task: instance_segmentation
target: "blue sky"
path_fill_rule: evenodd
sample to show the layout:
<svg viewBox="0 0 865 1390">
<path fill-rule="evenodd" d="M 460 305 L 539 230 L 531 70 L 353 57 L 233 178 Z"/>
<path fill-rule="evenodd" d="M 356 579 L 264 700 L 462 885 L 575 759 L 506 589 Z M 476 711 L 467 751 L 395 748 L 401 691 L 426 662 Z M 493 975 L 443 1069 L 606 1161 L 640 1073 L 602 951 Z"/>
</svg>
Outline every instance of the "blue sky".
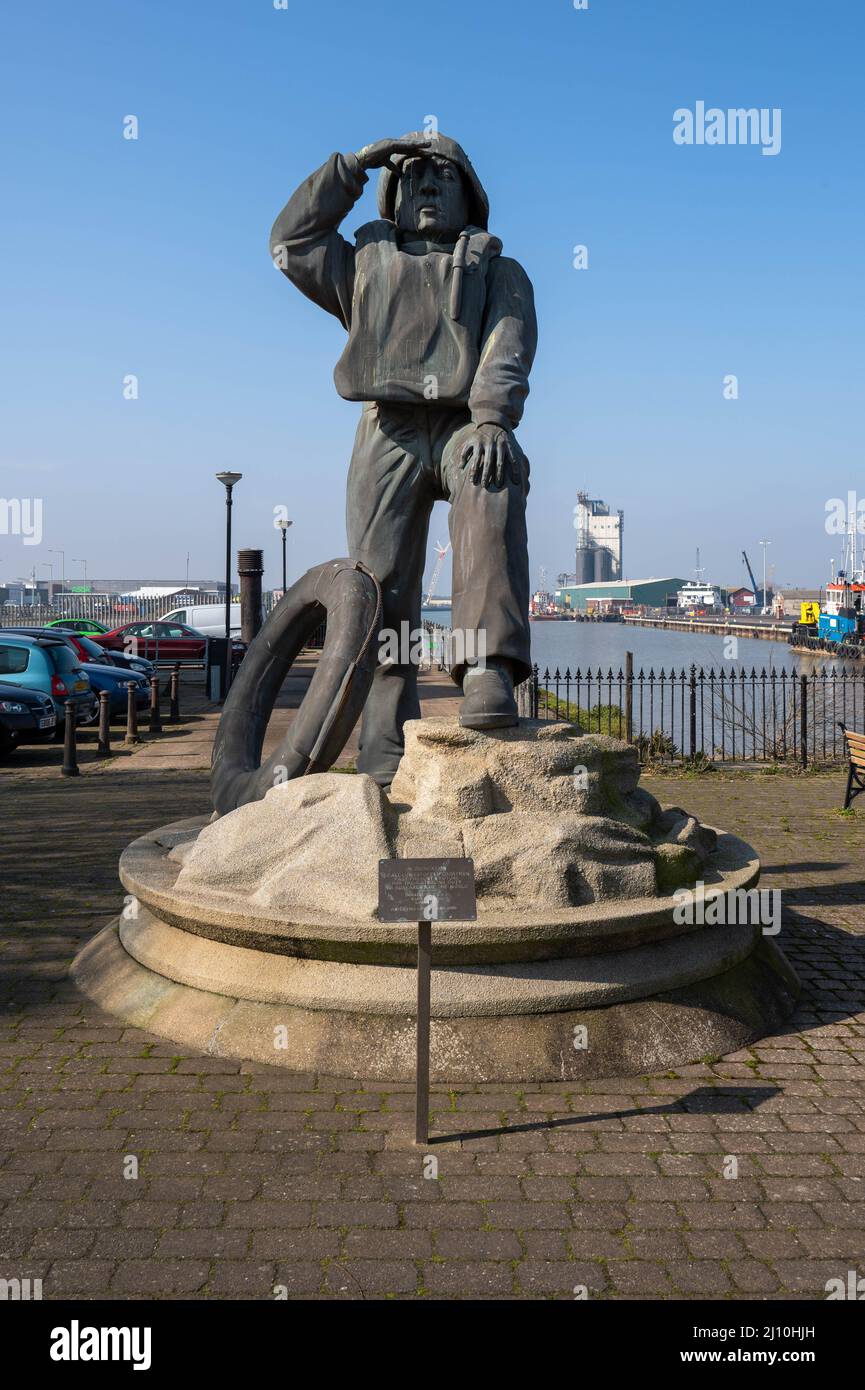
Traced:
<svg viewBox="0 0 865 1390">
<path fill-rule="evenodd" d="M 572 509 L 579 486 L 625 510 L 627 574 L 691 574 L 697 544 L 709 577 L 728 584 L 743 580 L 742 547 L 758 567 L 760 537 L 769 537 L 777 582 L 819 583 L 841 551 L 822 526 L 827 499 L 865 488 L 862 464 L 863 227 L 861 57 L 865 26 L 861 2 L 594 0 L 581 12 L 569 1 L 409 4 L 378 0 L 273 7 L 273 0 L 54 0 L 7 8 L 2 30 L 2 293 L 0 495 L 43 498 L 43 544 L 0 535 L 0 584 L 53 560 L 50 547 L 87 562 L 89 576 L 183 576 L 216 576 L 222 569 L 223 492 L 212 474 L 225 466 L 244 472 L 236 493 L 236 545 L 265 547 L 266 583 L 279 583 L 274 506 L 289 507 L 292 574 L 344 551 L 343 488 L 358 408 L 337 397 L 331 376 L 344 331 L 273 270 L 266 249 L 271 222 L 291 190 L 329 154 L 420 127 L 428 114 L 467 148 L 491 196 L 491 227 L 534 280 L 541 340 L 520 440 L 533 462 L 529 518 L 532 579 L 573 567 Z M 709 106 L 782 108 L 782 152 L 769 158 L 753 147 L 675 146 L 672 113 L 701 99 Z M 375 215 L 373 179 L 344 231 Z M 139 400 L 123 400 L 122 381 L 131 372 L 139 377 Z M 575 244 L 589 246 L 589 270 L 572 268 Z M 125 115 L 139 117 L 139 140 L 121 138 Z M 430 542 L 447 535 L 444 508 L 434 514 Z M 739 377 L 739 400 L 724 400 L 725 375 Z"/>
</svg>

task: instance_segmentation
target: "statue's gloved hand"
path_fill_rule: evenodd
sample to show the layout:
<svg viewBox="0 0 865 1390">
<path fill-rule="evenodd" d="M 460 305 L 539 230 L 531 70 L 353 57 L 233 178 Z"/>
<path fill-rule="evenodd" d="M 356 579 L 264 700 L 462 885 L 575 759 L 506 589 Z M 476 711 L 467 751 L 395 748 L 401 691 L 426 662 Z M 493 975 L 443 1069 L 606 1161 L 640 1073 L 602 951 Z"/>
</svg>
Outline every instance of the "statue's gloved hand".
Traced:
<svg viewBox="0 0 865 1390">
<path fill-rule="evenodd" d="M 355 154 L 364 170 L 379 168 L 386 166 L 393 171 L 397 171 L 392 161 L 392 157 L 397 154 L 420 154 L 428 150 L 432 142 L 427 138 L 418 136 L 407 139 L 386 138 L 365 146 Z"/>
<path fill-rule="evenodd" d="M 470 468 L 470 478 L 476 485 L 501 487 L 507 476 L 516 484 L 528 489 L 528 460 L 510 430 L 491 423 L 475 425 L 463 444 L 460 454 L 461 466 Z"/>
</svg>

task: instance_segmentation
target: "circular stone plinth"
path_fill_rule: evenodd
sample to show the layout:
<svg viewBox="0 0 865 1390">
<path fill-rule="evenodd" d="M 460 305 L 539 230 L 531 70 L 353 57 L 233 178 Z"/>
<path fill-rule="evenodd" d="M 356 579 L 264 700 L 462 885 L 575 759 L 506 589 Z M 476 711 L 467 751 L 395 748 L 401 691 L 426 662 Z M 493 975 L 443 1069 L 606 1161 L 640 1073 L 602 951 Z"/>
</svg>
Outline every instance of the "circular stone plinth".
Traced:
<svg viewBox="0 0 865 1390">
<path fill-rule="evenodd" d="M 193 817 L 161 827 L 131 842 L 120 857 L 120 876 L 124 886 L 153 916 L 190 934 L 233 946 L 276 955 L 375 965 L 413 965 L 416 955 L 415 925 L 353 920 L 329 912 L 281 914 L 242 895 L 224 890 L 185 892 L 176 885 L 182 867 L 171 851 L 193 843 L 209 818 Z M 485 913 L 480 899 L 477 921 L 437 923 L 433 951 L 435 966 L 541 961 L 635 949 L 698 929 L 698 925 L 676 922 L 677 897 L 670 895 L 588 903 L 582 906 Z M 759 879 L 759 860 L 753 848 L 737 836 L 718 832 L 717 846 L 702 871 L 703 888 L 697 895 L 705 913 L 714 900 L 753 889 Z"/>
<path fill-rule="evenodd" d="M 446 966 L 432 971 L 431 1010 L 434 1017 L 504 1016 L 606 1006 L 696 982 L 718 974 L 740 962 L 753 951 L 760 928 L 745 922 L 692 931 L 679 938 L 650 943 L 631 950 L 516 964 Z M 254 1002 L 283 1004 L 311 1010 L 411 1016 L 415 1005 L 416 973 L 411 967 L 331 961 L 279 955 L 225 944 L 190 934 L 156 918 L 141 907 L 130 920 L 120 918 L 119 933 L 123 948 L 139 963 L 177 983 Z"/>
<path fill-rule="evenodd" d="M 474 859 L 478 920 L 433 924 L 431 1070 L 436 1083 L 533 1082 L 647 1073 L 734 1051 L 776 1028 L 792 1009 L 799 989 L 795 975 L 760 925 L 759 859 L 745 841 L 700 825 L 679 808 L 664 809 L 638 786 L 636 751 L 612 739 L 576 736 L 567 726 L 468 735 L 446 723 L 407 725 L 407 752 L 388 800 L 370 778 L 322 774 L 283 785 L 211 824 L 203 817 L 175 822 L 133 841 L 121 857 L 120 876 L 130 897 L 120 921 L 104 929 L 73 962 L 73 978 L 94 1002 L 129 1023 L 203 1053 L 364 1079 L 410 1082 L 415 1070 L 417 925 L 380 922 L 377 915 L 377 864 L 380 858 L 458 855 Z M 691 887 L 671 891 L 684 870 Z"/>
<path fill-rule="evenodd" d="M 717 975 L 645 998 L 598 1007 L 484 1016 L 433 1017 L 431 1028 L 431 1077 L 435 1083 L 526 1082 L 644 1074 L 735 1051 L 777 1027 L 793 1008 L 798 992 L 797 978 L 772 940 L 760 935 L 752 952 Z M 122 945 L 116 923 L 104 928 L 77 956 L 72 973 L 76 983 L 96 1003 L 133 1026 L 146 1029 L 206 1055 L 238 1058 L 298 1070 L 374 1080 L 411 1081 L 415 1071 L 415 1023 L 410 1014 L 306 1008 L 234 998 L 170 980 L 136 961 Z"/>
</svg>

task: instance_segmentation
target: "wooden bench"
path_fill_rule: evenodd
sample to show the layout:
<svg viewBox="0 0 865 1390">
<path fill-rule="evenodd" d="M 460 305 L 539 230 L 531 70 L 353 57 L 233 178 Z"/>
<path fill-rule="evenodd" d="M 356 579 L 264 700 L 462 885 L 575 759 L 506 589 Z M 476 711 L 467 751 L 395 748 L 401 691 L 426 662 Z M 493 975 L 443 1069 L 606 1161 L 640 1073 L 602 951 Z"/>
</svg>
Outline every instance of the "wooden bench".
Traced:
<svg viewBox="0 0 865 1390">
<path fill-rule="evenodd" d="M 844 809 L 848 808 L 855 797 L 865 790 L 865 733 L 858 732 L 848 729 L 843 722 L 838 722 L 846 741 L 849 760 L 849 769 L 844 804 Z"/>
</svg>

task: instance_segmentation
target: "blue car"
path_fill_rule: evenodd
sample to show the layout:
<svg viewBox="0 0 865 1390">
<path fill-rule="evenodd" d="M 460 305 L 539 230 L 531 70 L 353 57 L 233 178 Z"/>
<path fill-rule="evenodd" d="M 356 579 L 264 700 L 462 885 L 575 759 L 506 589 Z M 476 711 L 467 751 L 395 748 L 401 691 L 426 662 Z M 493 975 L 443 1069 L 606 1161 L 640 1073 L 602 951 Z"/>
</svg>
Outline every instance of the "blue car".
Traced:
<svg viewBox="0 0 865 1390">
<path fill-rule="evenodd" d="M 110 697 L 109 708 L 111 717 L 125 716 L 127 711 L 128 687 L 132 686 L 135 691 L 135 701 L 138 711 L 150 706 L 150 681 L 144 676 L 111 664 L 83 662 L 80 669 L 86 673 L 91 686 L 97 697 L 102 690 L 107 691 Z"/>
<path fill-rule="evenodd" d="M 67 699 L 74 702 L 76 723 L 91 722 L 98 713 L 98 703 L 91 687 L 90 681 L 76 654 L 65 640 L 51 637 L 32 637 L 13 634 L 0 628 L 0 681 L 42 693 L 51 698 L 60 732 L 65 724 Z"/>
<path fill-rule="evenodd" d="M 86 636 L 61 627 L 50 627 L 17 626 L 5 629 L 6 632 L 29 636 L 48 636 L 65 639 L 76 652 L 81 662 L 85 664 L 92 662 L 102 665 L 112 665 L 141 674 L 149 678 L 156 674 L 157 669 L 154 663 L 142 658 L 118 651 L 108 651 Z"/>
</svg>

